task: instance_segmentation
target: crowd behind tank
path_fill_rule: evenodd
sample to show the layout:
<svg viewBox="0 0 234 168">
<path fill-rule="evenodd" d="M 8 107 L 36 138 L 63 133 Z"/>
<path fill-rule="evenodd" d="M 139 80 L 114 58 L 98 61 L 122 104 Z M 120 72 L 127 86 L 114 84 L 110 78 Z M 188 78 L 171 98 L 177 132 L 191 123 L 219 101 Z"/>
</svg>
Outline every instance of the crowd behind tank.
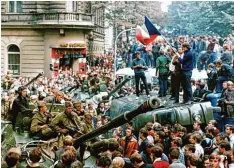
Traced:
<svg viewBox="0 0 234 168">
<path fill-rule="evenodd" d="M 225 125 L 224 129 L 219 128 L 216 120 L 210 120 L 206 126 L 202 127 L 200 121 L 194 121 L 192 133 L 187 128 L 179 124 L 171 125 L 170 124 L 164 125 L 149 122 L 138 132 L 134 131 L 134 124 L 131 122 L 127 123 L 124 131 L 122 127 L 114 128 L 111 133 L 112 139 L 105 133 L 97 138 L 104 139 L 96 142 L 82 144 L 78 151 L 74 146 L 74 139 L 108 123 L 111 119 L 108 114 L 111 113 L 109 103 L 101 102 L 96 109 L 92 103 L 73 99 L 73 93 L 66 90 L 66 88 L 73 87 L 83 92 L 87 92 L 91 95 L 95 95 L 101 92 L 111 91 L 121 81 L 121 77 L 114 80 L 112 67 L 107 65 L 109 65 L 107 60 L 114 61 L 110 59 L 95 57 L 95 60 L 90 60 L 90 68 L 87 75 L 80 75 L 68 70 L 60 70 L 58 78 L 50 79 L 46 77 L 40 77 L 26 88 L 19 86 L 24 86 L 31 79 L 26 77 L 21 77 L 13 78 L 10 70 L 2 79 L 2 105 L 1 114 L 2 120 L 14 121 L 14 113 L 12 110 L 15 100 L 18 96 L 26 97 L 26 104 L 35 104 L 35 110 L 31 113 L 35 113 L 29 130 L 41 138 L 47 140 L 58 135 L 64 135 L 63 142 L 56 151 L 56 155 L 54 167 L 82 167 L 84 159 L 84 148 L 90 150 L 97 158 L 96 163 L 91 167 L 108 167 L 119 168 L 124 167 L 128 168 L 135 167 L 188 167 L 223 168 L 234 167 L 234 124 L 229 124 Z M 217 37 L 209 37 L 202 36 L 194 38 L 181 37 L 170 40 L 170 43 L 177 49 L 185 42 L 189 42 L 194 55 L 194 68 L 198 68 L 198 70 L 206 69 L 208 74 L 208 81 L 191 81 L 193 85 L 194 97 L 205 99 L 206 95 L 211 93 L 215 94 L 221 92 L 223 97 L 221 104 L 234 104 L 234 95 L 232 74 L 222 72 L 224 66 L 228 69 L 233 69 L 234 46 L 234 37 L 230 35 L 226 39 L 222 40 Z M 127 64 L 134 58 L 135 51 L 140 51 L 148 66 L 157 67 L 156 61 L 159 56 L 159 50 L 171 60 L 174 53 L 166 43 L 162 41 L 156 41 L 152 46 L 140 47 L 136 44 L 132 45 L 129 51 L 123 57 Z M 50 116 L 44 115 L 42 123 L 37 121 L 36 115 L 47 112 L 46 103 L 54 103 L 65 104 L 65 111 L 59 116 Z M 20 161 L 21 151 L 17 148 L 11 148 L 2 161 L 2 167 L 12 167 L 16 165 L 20 167 Z M 41 148 L 34 148 L 29 155 L 30 162 L 27 167 L 40 167 L 40 161 L 42 154 Z M 124 90 L 118 90 L 119 95 L 125 96 L 136 93 L 134 89 L 125 84 Z M 67 127 L 60 127 L 59 122 L 68 123 L 64 119 L 64 113 L 72 114 L 73 123 L 69 121 Z M 73 126 L 80 130 L 72 130 Z"/>
</svg>

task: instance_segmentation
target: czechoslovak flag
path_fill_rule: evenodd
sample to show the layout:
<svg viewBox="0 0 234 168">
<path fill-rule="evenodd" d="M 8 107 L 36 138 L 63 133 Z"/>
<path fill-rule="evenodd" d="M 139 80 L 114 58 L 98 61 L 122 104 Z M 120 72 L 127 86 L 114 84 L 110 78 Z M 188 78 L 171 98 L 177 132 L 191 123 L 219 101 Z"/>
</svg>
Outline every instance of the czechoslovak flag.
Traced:
<svg viewBox="0 0 234 168">
<path fill-rule="evenodd" d="M 162 35 L 160 33 L 152 23 L 149 19 L 149 18 L 145 16 L 145 22 L 143 26 L 141 27 L 142 26 L 137 26 L 136 32 L 136 36 L 137 40 L 141 42 L 143 45 L 147 45 L 153 41 L 158 35 Z"/>
</svg>

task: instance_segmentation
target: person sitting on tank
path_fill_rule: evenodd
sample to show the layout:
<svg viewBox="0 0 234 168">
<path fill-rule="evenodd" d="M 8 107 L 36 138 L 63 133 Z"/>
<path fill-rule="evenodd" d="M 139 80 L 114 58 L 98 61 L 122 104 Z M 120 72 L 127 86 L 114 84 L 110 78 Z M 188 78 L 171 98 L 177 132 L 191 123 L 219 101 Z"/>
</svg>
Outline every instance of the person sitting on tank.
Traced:
<svg viewBox="0 0 234 168">
<path fill-rule="evenodd" d="M 218 60 L 216 64 L 216 67 L 219 72 L 218 74 L 218 78 L 216 88 L 216 92 L 219 93 L 222 91 L 222 83 L 225 81 L 229 80 L 233 75 L 233 70 L 231 66 L 226 64 L 224 64 L 223 65 L 222 60 Z"/>
<path fill-rule="evenodd" d="M 19 163 L 21 155 L 21 152 L 19 148 L 12 147 L 14 148 L 10 148 L 7 153 L 5 157 L 4 161 L 1 162 L 1 168 L 24 168 L 24 166 L 23 166 Z"/>
<path fill-rule="evenodd" d="M 38 101 L 38 107 L 39 111 L 32 117 L 31 125 L 30 129 L 32 137 L 33 136 L 35 136 L 39 138 L 44 140 L 48 140 L 49 139 L 57 136 L 57 134 L 51 129 L 50 124 L 52 116 L 52 115 L 48 113 L 48 110 L 45 102 L 44 101 L 40 101 L 39 103 Z"/>
<path fill-rule="evenodd" d="M 208 79 L 207 83 L 208 87 L 208 90 L 213 91 L 214 91 L 215 87 L 217 83 L 217 76 L 218 76 L 216 68 L 214 64 L 212 63 L 211 62 L 208 66 L 207 75 L 208 75 Z"/>
<path fill-rule="evenodd" d="M 80 118 L 76 113 L 72 112 L 73 106 L 71 102 L 65 102 L 65 111 L 60 113 L 53 118 L 51 122 L 51 126 L 53 130 L 54 130 L 58 133 L 64 134 L 64 135 L 79 136 L 84 132 L 83 124 L 80 120 Z"/>
<path fill-rule="evenodd" d="M 85 110 L 81 102 L 79 101 L 75 102 L 73 104 L 74 107 L 73 112 L 74 112 L 79 116 L 83 116 L 85 114 Z"/>
<path fill-rule="evenodd" d="M 37 147 L 38 148 L 35 148 L 31 151 L 29 155 L 29 159 L 30 161 L 26 167 L 27 168 L 42 168 L 42 166 L 41 166 L 39 161 L 41 160 L 42 156 L 41 149 Z"/>
<path fill-rule="evenodd" d="M 196 85 L 196 89 L 193 94 L 193 97 L 195 97 L 199 98 L 203 100 L 205 100 L 206 95 L 210 93 L 212 93 L 212 91 L 207 90 L 205 87 L 205 82 L 197 82 Z"/>
<path fill-rule="evenodd" d="M 234 105 L 234 95 L 233 82 L 232 81 L 228 81 L 227 84 L 227 88 L 224 93 L 224 103 L 227 105 Z"/>
<path fill-rule="evenodd" d="M 222 90 L 220 98 L 217 105 L 221 107 L 224 105 L 224 92 L 226 91 L 227 87 L 227 82 L 229 81 L 224 81 L 222 85 Z"/>
<path fill-rule="evenodd" d="M 64 98 L 63 100 L 64 96 L 64 93 L 60 91 L 58 91 L 54 94 L 56 95 L 51 95 L 43 99 L 46 103 L 53 103 L 54 102 L 56 104 L 64 104 L 65 102 Z"/>
<path fill-rule="evenodd" d="M 17 122 L 17 121 L 18 114 L 21 113 L 32 113 L 33 110 L 31 109 L 29 109 L 29 99 L 27 95 L 27 88 L 23 86 L 18 88 L 18 94 L 19 94 L 17 98 L 15 99 L 14 99 L 12 107 L 12 122 L 13 128 L 14 130 L 16 125 L 20 126 L 19 125 L 21 124 L 15 122 Z M 18 121 L 18 122 L 22 122 L 20 121 Z"/>
</svg>

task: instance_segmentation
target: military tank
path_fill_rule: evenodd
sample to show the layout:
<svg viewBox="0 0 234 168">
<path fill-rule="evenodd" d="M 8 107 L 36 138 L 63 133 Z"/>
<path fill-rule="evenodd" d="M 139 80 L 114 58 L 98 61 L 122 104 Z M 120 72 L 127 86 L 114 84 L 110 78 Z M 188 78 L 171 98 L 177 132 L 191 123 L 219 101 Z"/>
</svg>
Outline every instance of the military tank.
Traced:
<svg viewBox="0 0 234 168">
<path fill-rule="evenodd" d="M 57 140 L 58 139 L 56 139 L 49 141 L 45 141 L 37 140 L 32 137 L 30 137 L 30 134 L 26 131 L 19 132 L 18 130 L 14 131 L 13 131 L 11 122 L 3 121 L 2 122 L 2 127 L 1 131 L 2 139 L 2 157 L 4 157 L 8 150 L 12 147 L 20 147 L 23 154 L 21 161 L 22 165 L 26 165 L 28 161 L 26 157 L 31 150 L 37 146 L 41 146 L 41 144 L 44 144 L 42 148 L 42 158 L 40 162 L 42 167 L 52 167 L 54 162 L 54 152 L 49 147 L 47 151 L 44 147 L 48 145 Z M 160 101 L 158 98 L 152 97 L 137 108 L 131 111 L 126 111 L 125 113 L 121 114 L 113 119 L 112 122 L 100 128 L 93 131 L 88 134 L 82 136 L 75 140 L 75 147 L 77 147 L 82 143 L 88 141 L 97 136 L 109 130 L 125 123 L 131 120 L 138 115 L 157 108 L 160 108 Z"/>
</svg>

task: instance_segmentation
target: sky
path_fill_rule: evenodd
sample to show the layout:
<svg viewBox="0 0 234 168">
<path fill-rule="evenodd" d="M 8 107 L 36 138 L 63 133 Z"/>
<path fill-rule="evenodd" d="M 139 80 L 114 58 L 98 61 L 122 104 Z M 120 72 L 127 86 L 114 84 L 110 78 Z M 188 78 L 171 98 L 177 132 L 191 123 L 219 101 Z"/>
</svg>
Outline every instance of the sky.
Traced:
<svg viewBox="0 0 234 168">
<path fill-rule="evenodd" d="M 171 1 L 163 1 L 161 6 L 162 10 L 162 11 L 167 12 L 168 12 L 168 5 L 172 4 L 171 3 Z"/>
</svg>

